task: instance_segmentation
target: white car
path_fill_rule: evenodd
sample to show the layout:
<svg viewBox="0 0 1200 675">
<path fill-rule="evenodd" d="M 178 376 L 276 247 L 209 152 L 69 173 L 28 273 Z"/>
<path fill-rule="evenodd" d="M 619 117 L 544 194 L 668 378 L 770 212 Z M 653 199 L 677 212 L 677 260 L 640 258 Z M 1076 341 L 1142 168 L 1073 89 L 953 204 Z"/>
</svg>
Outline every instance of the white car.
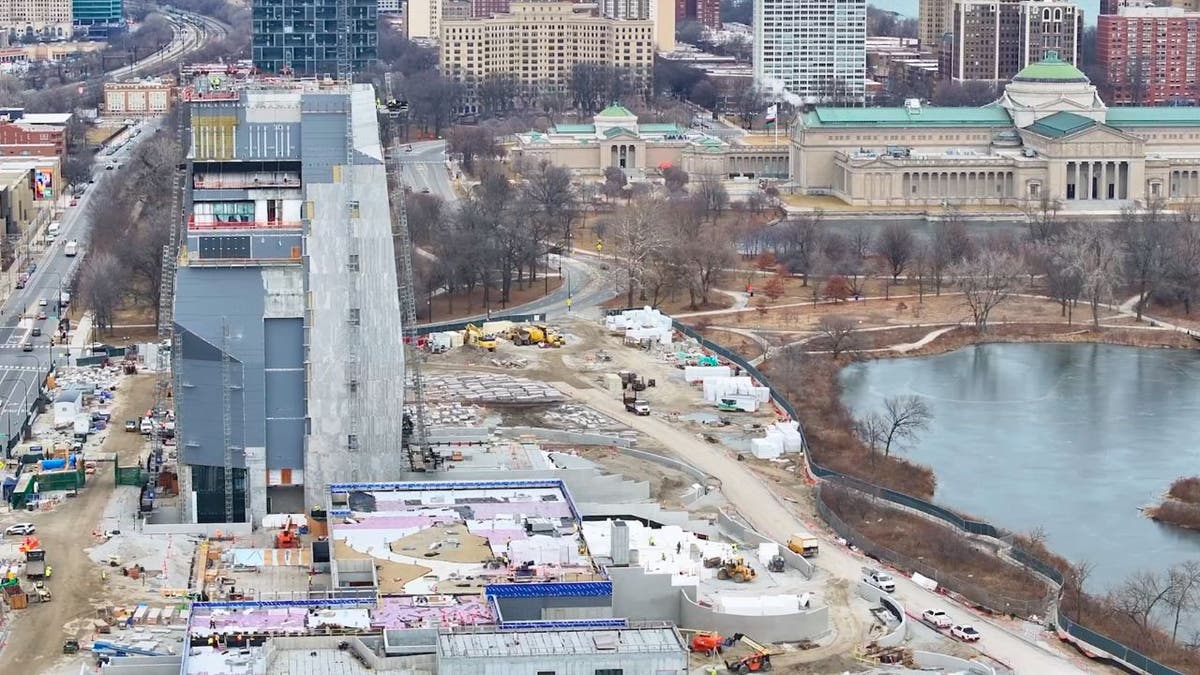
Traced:
<svg viewBox="0 0 1200 675">
<path fill-rule="evenodd" d="M 952 627 L 952 620 L 944 611 L 935 609 L 929 609 L 924 611 L 921 617 L 922 621 L 938 629 L 946 629 Z"/>
<path fill-rule="evenodd" d="M 15 535 L 27 535 L 32 534 L 37 530 L 33 523 L 19 523 L 12 525 L 5 529 L 4 533 L 6 536 Z"/>
<path fill-rule="evenodd" d="M 43 298 L 39 299 L 38 304 L 41 307 L 45 307 L 48 305 L 48 301 L 46 298 Z"/>
<path fill-rule="evenodd" d="M 952 626 L 951 633 L 952 636 L 965 642 L 971 642 L 978 641 L 982 635 L 972 626 L 968 624 L 961 624 Z"/>
</svg>

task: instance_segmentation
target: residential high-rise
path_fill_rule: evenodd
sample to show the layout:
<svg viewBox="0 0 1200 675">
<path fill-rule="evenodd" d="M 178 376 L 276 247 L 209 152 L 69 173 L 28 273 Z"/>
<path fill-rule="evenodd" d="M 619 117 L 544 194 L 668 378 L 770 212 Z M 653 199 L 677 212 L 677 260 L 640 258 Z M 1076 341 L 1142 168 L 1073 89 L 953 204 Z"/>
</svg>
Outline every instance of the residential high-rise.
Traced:
<svg viewBox="0 0 1200 675">
<path fill-rule="evenodd" d="M 719 0 L 675 0 L 676 22 L 681 23 L 686 20 L 695 20 L 707 28 L 720 29 L 722 25 Z"/>
<path fill-rule="evenodd" d="M 464 108 L 469 111 L 477 105 L 477 87 L 489 76 L 508 76 L 514 78 L 525 94 L 533 96 L 567 94 L 573 70 L 579 64 L 618 66 L 628 74 L 630 91 L 646 91 L 651 83 L 655 46 L 655 22 L 651 20 L 620 20 L 595 15 L 588 6 L 564 2 L 513 2 L 508 13 L 480 19 L 441 21 L 440 61 L 443 74 L 464 84 Z"/>
<path fill-rule="evenodd" d="M 953 0 L 919 0 L 918 15 L 918 39 L 922 47 L 930 51 L 938 52 L 950 29 L 953 6 Z"/>
<path fill-rule="evenodd" d="M 956 81 L 977 80 L 1000 82 L 1009 80 L 1027 65 L 1041 61 L 1053 53 L 1055 59 L 1074 65 L 1078 62 L 1083 25 L 1083 10 L 1068 0 L 1023 0 L 1019 2 L 991 0 L 954 0 L 950 38 L 943 46 L 941 57 L 943 76 Z"/>
<path fill-rule="evenodd" d="M 608 18 L 630 20 L 650 20 L 655 23 L 654 42 L 657 49 L 663 51 L 673 51 L 675 46 L 676 8 L 673 0 L 600 0 L 600 14 Z"/>
<path fill-rule="evenodd" d="M 1097 62 L 1106 74 L 1112 102 L 1120 104 L 1147 105 L 1196 105 L 1200 100 L 1200 81 L 1196 72 L 1200 66 L 1200 13 L 1187 11 L 1177 7 L 1121 7 L 1118 14 L 1098 16 L 1097 35 Z"/>
<path fill-rule="evenodd" d="M 866 0 L 754 0 L 754 69 L 756 83 L 775 96 L 793 95 L 810 102 L 862 103 L 865 97 L 866 59 Z"/>
<path fill-rule="evenodd" d="M 73 34 L 72 17 L 72 0 L 11 0 L 0 4 L 0 31 L 8 32 L 11 41 L 29 37 L 36 37 L 45 40 L 62 40 L 71 38 Z"/>
<path fill-rule="evenodd" d="M 409 0 L 405 5 L 407 37 L 411 40 L 418 39 L 432 40 L 439 37 L 443 9 L 441 0 Z"/>
<path fill-rule="evenodd" d="M 252 57 L 256 67 L 267 73 L 289 73 L 302 76 L 337 75 L 337 43 L 339 35 L 348 34 L 351 61 L 355 72 L 363 72 L 373 66 L 377 59 L 377 0 L 256 0 L 252 5 Z M 348 2 L 348 26 L 339 25 L 337 2 Z"/>
<path fill-rule="evenodd" d="M 225 91 L 183 91 L 191 121 L 186 194 L 188 210 L 184 253 L 177 274 L 173 313 L 178 347 L 174 368 L 181 492 L 189 522 L 222 522 L 225 518 L 225 447 L 232 449 L 235 520 L 243 520 L 247 504 L 256 523 L 265 512 L 305 512 L 310 504 L 322 503 L 328 482 L 399 479 L 408 466 L 400 452 L 404 365 L 388 189 L 376 113 L 376 93 L 371 85 L 355 85 L 352 91 L 299 79 L 287 87 L 256 88 L 252 85 Z M 360 374 L 350 381 L 345 370 L 346 350 L 359 343 Z M 351 399 L 359 401 L 355 416 L 348 408 Z M 354 156 L 352 171 L 347 169 L 347 154 Z M 348 424 L 357 417 L 356 433 Z"/>
</svg>

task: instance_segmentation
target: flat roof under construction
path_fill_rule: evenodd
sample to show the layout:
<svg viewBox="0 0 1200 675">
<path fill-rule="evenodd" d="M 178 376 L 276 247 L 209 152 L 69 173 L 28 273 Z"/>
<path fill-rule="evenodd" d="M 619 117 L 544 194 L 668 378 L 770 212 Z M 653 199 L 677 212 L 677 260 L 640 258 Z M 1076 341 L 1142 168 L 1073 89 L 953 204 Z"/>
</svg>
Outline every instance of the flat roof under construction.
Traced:
<svg viewBox="0 0 1200 675">
<path fill-rule="evenodd" d="M 535 631 L 459 630 L 439 633 L 437 648 L 439 658 L 462 658 L 497 659 L 509 657 L 543 656 L 551 654 L 555 656 L 597 654 L 670 653 L 683 651 L 686 647 L 676 629 L 669 626 L 633 627 L 610 630 L 557 630 Z"/>
</svg>

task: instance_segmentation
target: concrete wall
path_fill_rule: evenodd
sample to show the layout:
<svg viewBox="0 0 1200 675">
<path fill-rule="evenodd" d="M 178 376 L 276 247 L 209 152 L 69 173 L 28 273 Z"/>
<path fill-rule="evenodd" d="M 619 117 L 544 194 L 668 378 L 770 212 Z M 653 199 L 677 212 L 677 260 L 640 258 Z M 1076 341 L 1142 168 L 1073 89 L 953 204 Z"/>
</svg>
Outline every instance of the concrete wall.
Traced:
<svg viewBox="0 0 1200 675">
<path fill-rule="evenodd" d="M 112 659 L 104 668 L 105 673 L 115 675 L 178 675 L 181 669 L 182 661 L 182 656 L 168 656 L 158 657 L 141 656 Z"/>
<path fill-rule="evenodd" d="M 613 617 L 626 618 L 637 621 L 650 620 L 663 620 L 690 627 L 690 625 L 680 623 L 681 588 L 671 586 L 671 575 L 663 574 L 648 574 L 642 567 L 608 567 L 607 571 L 613 583 L 612 610 Z"/>
<path fill-rule="evenodd" d="M 877 602 L 884 606 L 894 616 L 898 619 L 899 625 L 895 630 L 875 640 L 882 647 L 893 647 L 901 645 L 907 639 L 908 625 L 908 617 L 902 605 L 891 596 L 880 589 L 863 582 L 857 582 L 857 592 L 859 596 L 871 602 Z"/>
<path fill-rule="evenodd" d="M 526 621 L 607 618 L 613 617 L 611 598 L 606 596 L 590 596 L 586 597 L 520 597 L 498 598 L 499 607 L 504 621 Z"/>
<path fill-rule="evenodd" d="M 995 675 L 995 670 L 990 667 L 980 663 L 944 654 L 921 651 L 913 651 L 912 654 L 915 664 L 922 668 L 950 672 L 962 672 L 980 675 Z"/>
<path fill-rule="evenodd" d="M 620 447 L 628 447 L 634 441 L 614 433 L 568 431 L 533 427 L 503 427 L 496 430 L 500 436 L 508 438 L 518 438 L 524 435 L 531 435 L 542 441 L 550 443 L 574 445 L 612 445 Z"/>
<path fill-rule="evenodd" d="M 552 654 L 529 656 L 500 655 L 472 657 L 438 656 L 438 675 L 534 675 L 538 673 L 553 673 L 557 675 L 594 675 L 606 669 L 631 675 L 682 675 L 687 672 L 687 651 L 681 650 L 668 652 L 632 653 L 624 652 L 616 653 Z"/>
<path fill-rule="evenodd" d="M 695 601 L 695 590 L 683 589 L 679 625 L 694 629 L 716 631 L 723 635 L 731 635 L 737 632 L 745 633 L 762 642 L 794 642 L 804 640 L 815 640 L 827 634 L 830 629 L 828 606 L 823 606 L 808 611 L 784 615 L 757 616 L 734 615 L 717 612 L 713 608 L 700 606 Z"/>
<path fill-rule="evenodd" d="M 208 536 L 213 536 L 219 531 L 223 534 L 231 534 L 235 536 L 250 536 L 252 532 L 250 523 L 185 523 L 157 524 L 143 523 L 140 527 L 140 531 L 145 534 L 162 534 Z"/>
</svg>

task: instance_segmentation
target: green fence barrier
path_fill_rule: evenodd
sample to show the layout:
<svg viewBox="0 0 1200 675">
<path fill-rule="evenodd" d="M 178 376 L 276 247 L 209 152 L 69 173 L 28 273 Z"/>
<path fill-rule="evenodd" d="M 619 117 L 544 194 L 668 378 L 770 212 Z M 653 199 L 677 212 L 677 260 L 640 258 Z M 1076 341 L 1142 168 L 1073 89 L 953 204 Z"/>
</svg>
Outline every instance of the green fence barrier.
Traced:
<svg viewBox="0 0 1200 675">
<path fill-rule="evenodd" d="M 818 478 L 838 483 L 908 508 L 915 509 L 941 520 L 967 533 L 1001 539 L 1005 532 L 986 522 L 968 520 L 945 508 L 915 497 L 845 475 L 816 463 L 808 450 L 807 438 L 801 429 L 805 450 L 805 460 L 811 473 Z M 1184 675 L 1183 673 L 1162 664 L 1114 640 L 1086 628 L 1069 619 L 1059 606 L 1057 618 L 1059 625 L 1073 637 L 1134 667 L 1153 675 Z M 769 388 L 772 399 L 792 420 L 800 420 L 796 410 L 782 393 L 756 368 L 740 355 L 707 339 L 691 327 L 673 319 L 673 327 L 681 333 L 698 341 L 702 346 L 735 364 Z M 1054 566 L 1013 545 L 1010 551 L 1014 559 L 1050 579 L 1061 588 L 1063 576 Z M 819 510 L 831 526 L 830 511 L 817 499 Z M 613 315 L 633 308 L 609 310 L 606 314 Z"/>
</svg>

